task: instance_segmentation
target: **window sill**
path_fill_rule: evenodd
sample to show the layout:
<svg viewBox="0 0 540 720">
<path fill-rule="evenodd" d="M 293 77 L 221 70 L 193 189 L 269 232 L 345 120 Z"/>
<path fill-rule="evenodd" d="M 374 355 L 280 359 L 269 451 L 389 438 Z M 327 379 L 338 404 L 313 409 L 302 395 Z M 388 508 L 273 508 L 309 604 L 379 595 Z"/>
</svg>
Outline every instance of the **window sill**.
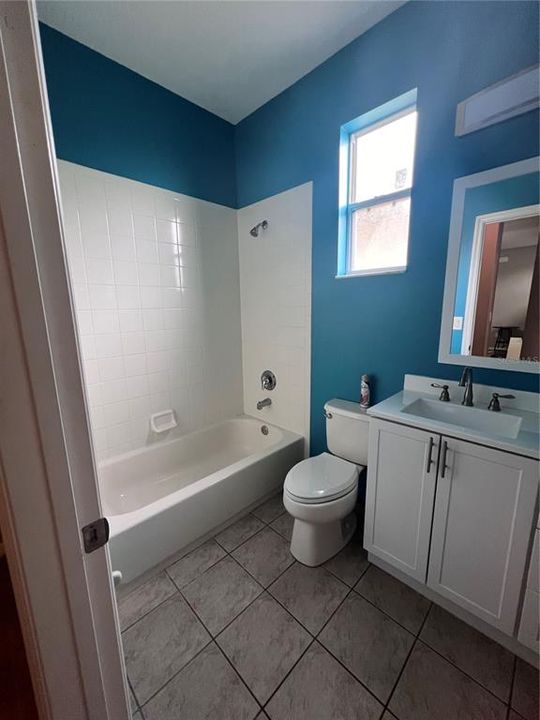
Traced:
<svg viewBox="0 0 540 720">
<path fill-rule="evenodd" d="M 377 275 L 396 274 L 400 274 L 406 272 L 408 266 L 400 266 L 402 267 L 385 268 L 381 268 L 370 270 L 351 272 L 346 273 L 342 274 L 336 274 L 334 278 L 340 280 L 343 279 L 348 279 L 352 278 L 365 277 Z"/>
</svg>

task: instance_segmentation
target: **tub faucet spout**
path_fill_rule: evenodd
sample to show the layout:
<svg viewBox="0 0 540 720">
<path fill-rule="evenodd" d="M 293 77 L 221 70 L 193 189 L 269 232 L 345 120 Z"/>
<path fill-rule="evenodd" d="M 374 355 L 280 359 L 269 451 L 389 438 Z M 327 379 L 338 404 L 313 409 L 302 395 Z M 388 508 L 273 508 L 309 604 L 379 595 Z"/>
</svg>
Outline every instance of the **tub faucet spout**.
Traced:
<svg viewBox="0 0 540 720">
<path fill-rule="evenodd" d="M 256 405 L 258 411 L 259 410 L 260 410 L 264 408 L 264 407 L 268 407 L 272 404 L 272 400 L 269 398 L 265 398 L 264 400 L 258 401 Z"/>
</svg>

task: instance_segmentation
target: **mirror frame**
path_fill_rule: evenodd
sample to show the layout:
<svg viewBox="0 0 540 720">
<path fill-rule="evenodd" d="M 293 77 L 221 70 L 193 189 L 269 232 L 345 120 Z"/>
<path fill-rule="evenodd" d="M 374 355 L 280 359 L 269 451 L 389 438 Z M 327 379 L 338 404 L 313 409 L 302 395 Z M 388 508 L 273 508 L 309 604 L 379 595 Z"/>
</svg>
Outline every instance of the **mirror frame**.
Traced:
<svg viewBox="0 0 540 720">
<path fill-rule="evenodd" d="M 540 361 L 514 360 L 450 353 L 459 263 L 465 195 L 468 189 L 540 171 L 540 158 L 539 156 L 471 175 L 457 178 L 454 182 L 444 290 L 438 361 L 443 363 L 538 374 L 540 370 Z"/>
</svg>

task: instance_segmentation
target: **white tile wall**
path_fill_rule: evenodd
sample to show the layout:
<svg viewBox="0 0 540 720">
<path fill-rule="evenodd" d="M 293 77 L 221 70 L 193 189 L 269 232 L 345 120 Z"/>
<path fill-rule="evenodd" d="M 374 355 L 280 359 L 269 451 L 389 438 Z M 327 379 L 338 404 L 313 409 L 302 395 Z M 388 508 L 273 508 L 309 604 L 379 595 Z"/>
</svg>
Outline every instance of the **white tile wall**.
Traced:
<svg viewBox="0 0 540 720">
<path fill-rule="evenodd" d="M 178 433 L 189 432 L 242 412 L 242 368 L 236 211 L 59 160 L 59 168 L 67 254 L 72 284 L 95 451 L 99 460 L 156 441 L 149 428 L 149 414 L 173 407 L 179 420 Z"/>
<path fill-rule="evenodd" d="M 312 187 L 310 182 L 245 208 L 238 212 L 244 383 L 244 412 L 309 437 L 310 387 L 312 188 Z M 260 376 L 264 369 L 271 369 L 277 377 L 277 388 L 267 394 L 261 389 Z M 269 228 L 254 239 L 249 233 L 250 228 L 265 219 L 269 221 Z M 256 402 L 265 397 L 272 398 L 272 407 L 257 411 Z"/>
</svg>

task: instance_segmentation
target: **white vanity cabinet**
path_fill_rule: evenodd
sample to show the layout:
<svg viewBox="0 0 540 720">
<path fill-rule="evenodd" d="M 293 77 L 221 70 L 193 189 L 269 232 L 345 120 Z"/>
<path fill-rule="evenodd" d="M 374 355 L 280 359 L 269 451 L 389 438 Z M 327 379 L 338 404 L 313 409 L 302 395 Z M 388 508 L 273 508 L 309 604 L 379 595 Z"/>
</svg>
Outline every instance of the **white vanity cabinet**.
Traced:
<svg viewBox="0 0 540 720">
<path fill-rule="evenodd" d="M 426 580 L 439 447 L 439 436 L 428 432 L 383 421 L 372 419 L 370 423 L 368 472 L 364 542 L 367 550 L 423 584 Z"/>
<path fill-rule="evenodd" d="M 538 491 L 538 464 L 536 460 L 395 423 L 373 418 L 371 423 L 366 504 L 365 547 L 370 553 L 503 632 L 512 636 L 516 630 Z"/>
<path fill-rule="evenodd" d="M 534 519 L 536 497 L 538 489 L 537 462 L 532 459 L 442 436 L 436 497 L 433 518 L 431 548 L 427 583 L 432 589 L 506 634 L 513 634 L 516 622 Z"/>
</svg>

